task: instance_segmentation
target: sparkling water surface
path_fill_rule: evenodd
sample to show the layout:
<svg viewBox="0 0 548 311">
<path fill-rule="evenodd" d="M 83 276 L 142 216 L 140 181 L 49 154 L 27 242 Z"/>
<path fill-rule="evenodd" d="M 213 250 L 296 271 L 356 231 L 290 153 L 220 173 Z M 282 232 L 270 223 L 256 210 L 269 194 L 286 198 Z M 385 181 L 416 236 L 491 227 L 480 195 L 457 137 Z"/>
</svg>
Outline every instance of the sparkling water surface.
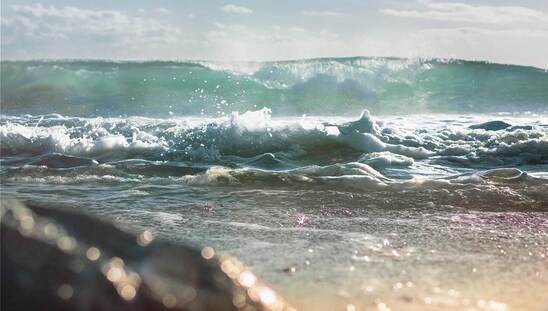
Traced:
<svg viewBox="0 0 548 311">
<path fill-rule="evenodd" d="M 365 113 L 360 117 L 348 118 L 326 117 L 272 118 L 267 109 L 219 118 L 80 118 L 55 115 L 31 116 L 2 116 L 0 127 L 2 143 L 1 196 L 80 210 L 113 220 L 126 228 L 150 230 L 158 237 L 199 247 L 210 246 L 218 253 L 228 253 L 240 258 L 300 310 L 543 310 L 548 304 L 548 123 L 545 115 L 428 115 L 377 117 Z M 508 123 L 501 129 L 469 128 L 493 120 Z"/>
</svg>

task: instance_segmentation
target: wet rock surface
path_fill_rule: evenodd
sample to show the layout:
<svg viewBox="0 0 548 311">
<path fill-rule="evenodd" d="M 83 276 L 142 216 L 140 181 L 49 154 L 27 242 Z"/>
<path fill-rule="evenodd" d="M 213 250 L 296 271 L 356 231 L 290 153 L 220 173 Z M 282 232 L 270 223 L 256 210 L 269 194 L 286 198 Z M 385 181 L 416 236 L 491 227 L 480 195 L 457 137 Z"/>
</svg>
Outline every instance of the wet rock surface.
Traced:
<svg viewBox="0 0 548 311">
<path fill-rule="evenodd" d="M 498 120 L 494 120 L 496 121 L 490 121 L 479 124 L 477 124 L 469 126 L 470 129 L 482 129 L 486 130 L 495 131 L 502 130 L 511 127 L 512 125 L 506 122 Z"/>
<path fill-rule="evenodd" d="M 283 299 L 267 286 L 261 283 L 253 273 L 236 259 L 226 256 L 216 257 L 212 248 L 205 247 L 201 251 L 190 247 L 157 240 L 147 231 L 137 234 L 127 232 L 108 222 L 71 210 L 54 208 L 3 200 L 1 206 L 1 310 L 232 310 L 292 310 Z"/>
</svg>

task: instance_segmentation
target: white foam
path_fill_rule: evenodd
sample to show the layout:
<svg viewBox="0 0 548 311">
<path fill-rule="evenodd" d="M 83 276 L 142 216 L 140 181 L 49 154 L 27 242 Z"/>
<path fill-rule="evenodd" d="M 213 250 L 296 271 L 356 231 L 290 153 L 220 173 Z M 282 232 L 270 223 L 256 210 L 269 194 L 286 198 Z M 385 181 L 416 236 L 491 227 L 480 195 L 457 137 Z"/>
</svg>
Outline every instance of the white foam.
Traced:
<svg viewBox="0 0 548 311">
<path fill-rule="evenodd" d="M 408 167 L 414 164 L 413 158 L 407 157 L 402 155 L 394 154 L 390 152 L 375 152 L 373 153 L 367 153 L 363 155 L 358 161 L 369 165 L 377 169 L 382 169 L 390 167 Z"/>
<path fill-rule="evenodd" d="M 487 117 L 431 116 L 409 116 L 374 118 L 365 110 L 358 119 L 314 117 L 284 118 L 274 118 L 270 109 L 265 108 L 215 119 L 194 117 L 184 118 L 156 119 L 138 117 L 126 118 L 71 118 L 59 116 L 34 117 L 30 116 L 2 118 L 0 125 L 0 136 L 3 154 L 18 156 L 32 156 L 53 153 L 96 159 L 101 162 L 124 159 L 137 159 L 199 162 L 211 165 L 226 165 L 226 161 L 234 161 L 233 165 L 245 165 L 265 154 L 271 154 L 276 161 L 263 161 L 254 166 L 277 170 L 300 166 L 301 171 L 278 173 L 278 178 L 285 174 L 285 178 L 352 175 L 364 175 L 354 162 L 361 162 L 382 170 L 389 167 L 409 168 L 407 176 L 418 173 L 421 168 L 436 167 L 436 172 L 461 173 L 460 166 L 486 169 L 501 166 L 513 166 L 527 164 L 540 164 L 548 162 L 548 127 L 540 126 L 524 127 L 528 124 L 539 124 L 538 120 L 524 118 L 504 120 L 523 128 L 510 131 L 490 131 L 470 129 L 468 125 L 486 121 Z M 241 179 L 244 171 L 227 173 L 218 168 L 212 168 L 209 174 L 210 178 L 231 182 L 236 174 Z M 330 173 L 312 173 L 311 167 L 304 167 L 316 163 L 320 164 L 316 170 Z M 267 176 L 260 171 L 245 171 L 245 175 Z M 209 184 L 209 180 L 198 181 L 199 177 L 195 182 Z"/>
</svg>

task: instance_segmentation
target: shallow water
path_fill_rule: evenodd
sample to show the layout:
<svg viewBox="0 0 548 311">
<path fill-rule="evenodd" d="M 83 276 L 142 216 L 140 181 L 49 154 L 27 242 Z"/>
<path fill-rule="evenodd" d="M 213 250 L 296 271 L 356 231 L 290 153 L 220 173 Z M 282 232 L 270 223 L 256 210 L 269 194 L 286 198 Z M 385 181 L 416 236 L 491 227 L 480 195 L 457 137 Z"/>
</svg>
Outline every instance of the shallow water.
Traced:
<svg viewBox="0 0 548 311">
<path fill-rule="evenodd" d="M 151 229 L 158 236 L 175 241 L 214 247 L 217 252 L 236 255 L 301 310 L 544 310 L 548 305 L 548 153 L 548 124 L 546 115 L 426 115 L 373 117 L 366 112 L 357 117 L 300 117 L 272 118 L 268 108 L 219 118 L 85 118 L 50 115 L 3 116 L 0 123 L 2 196 L 79 209 L 117 221 L 123 226 Z"/>
</svg>

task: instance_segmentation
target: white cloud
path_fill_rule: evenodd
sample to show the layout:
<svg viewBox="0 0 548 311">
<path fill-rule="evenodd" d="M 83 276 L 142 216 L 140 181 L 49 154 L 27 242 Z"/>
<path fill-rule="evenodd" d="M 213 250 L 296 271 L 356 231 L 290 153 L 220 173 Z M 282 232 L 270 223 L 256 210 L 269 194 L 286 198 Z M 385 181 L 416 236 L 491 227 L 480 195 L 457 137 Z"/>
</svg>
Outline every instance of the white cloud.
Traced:
<svg viewBox="0 0 548 311">
<path fill-rule="evenodd" d="M 149 18 L 129 16 L 126 12 L 111 10 L 90 10 L 68 7 L 44 6 L 39 4 L 31 5 L 11 5 L 11 16 L 2 19 L 2 46 L 3 56 L 39 58 L 48 57 L 60 58 L 73 56 L 82 57 L 99 57 L 108 53 L 115 54 L 123 52 L 127 53 L 133 50 L 156 48 L 179 42 L 182 31 L 177 27 L 159 20 Z"/>
<path fill-rule="evenodd" d="M 215 21 L 214 26 L 219 29 L 224 29 L 226 27 L 225 24 L 217 22 L 216 23 Z"/>
<path fill-rule="evenodd" d="M 473 5 L 465 3 L 455 2 L 440 2 L 429 0 L 419 0 L 420 9 L 414 10 L 380 9 L 380 12 L 387 15 L 399 17 L 405 17 L 445 21 L 478 23 L 491 24 L 506 24 L 520 22 L 528 23 L 531 22 L 548 21 L 548 15 L 541 11 L 519 6 L 499 6 Z"/>
<path fill-rule="evenodd" d="M 354 38 L 353 48 L 369 55 L 384 56 L 392 56 L 412 58 L 422 57 L 433 58 L 449 58 L 473 60 L 486 60 L 499 63 L 529 65 L 548 69 L 548 59 L 544 56 L 548 54 L 548 30 L 532 30 L 524 28 L 500 29 L 486 29 L 475 27 L 456 27 L 454 28 L 431 28 L 405 33 L 392 32 L 386 33 L 372 33 L 360 35 Z M 526 47 L 526 49 L 512 48 L 508 47 Z"/>
<path fill-rule="evenodd" d="M 272 60 L 319 57 L 364 55 L 369 56 L 434 57 L 490 60 L 495 62 L 524 64 L 548 68 L 548 22 L 542 14 L 532 14 L 526 9 L 523 14 L 505 15 L 513 24 L 506 25 L 487 14 L 488 24 L 478 22 L 480 18 L 471 13 L 465 14 L 463 8 L 482 7 L 452 3 L 421 0 L 417 12 L 427 12 L 434 11 L 447 12 L 444 20 L 453 21 L 465 20 L 469 22 L 443 24 L 444 28 L 439 28 L 441 23 L 410 23 L 409 28 L 399 30 L 389 25 L 393 22 L 385 18 L 388 24 L 382 27 L 355 32 L 321 30 L 317 25 L 300 24 L 296 25 L 280 23 L 275 25 L 216 23 L 214 18 L 207 23 L 211 28 L 184 32 L 172 21 L 167 21 L 154 13 L 154 9 L 147 9 L 144 14 L 140 14 L 137 7 L 131 12 L 111 10 L 95 10 L 35 4 L 7 6 L 2 13 L 1 26 L 1 51 L 3 59 L 56 58 L 162 59 L 260 60 Z M 185 18 L 195 18 L 188 11 L 180 14 L 182 25 Z M 312 14 L 308 11 L 309 16 L 337 16 L 316 11 Z M 518 17 L 524 14 L 531 18 Z M 410 15 L 397 13 L 402 17 Z M 171 14 L 178 14 L 174 9 Z M 343 14 L 350 16 L 350 12 Z"/>
<path fill-rule="evenodd" d="M 329 17 L 340 16 L 343 14 L 339 12 L 329 11 L 315 11 L 303 10 L 301 13 L 306 16 L 323 17 Z"/>
<path fill-rule="evenodd" d="M 253 12 L 253 10 L 249 8 L 241 6 L 239 6 L 231 4 L 228 4 L 221 7 L 221 10 L 227 13 L 240 14 L 252 14 Z"/>
<path fill-rule="evenodd" d="M 419 8 L 409 9 L 381 9 L 380 12 L 387 15 L 406 18 L 412 18 L 455 23 L 453 27 L 418 29 L 392 36 L 385 36 L 384 41 L 389 42 L 389 46 L 382 46 L 379 50 L 391 50 L 397 56 L 414 56 L 489 60 L 495 62 L 531 65 L 539 67 L 548 68 L 548 43 L 548 14 L 542 11 L 520 6 L 500 6 L 476 5 L 460 2 L 453 2 L 430 0 L 418 0 L 414 3 Z M 513 47 L 526 47 L 521 49 Z M 379 37 L 376 42 L 381 42 Z"/>
<path fill-rule="evenodd" d="M 165 8 L 159 7 L 160 8 L 156 8 L 155 11 L 156 12 L 162 14 L 166 14 L 166 15 L 170 14 L 170 11 L 169 10 Z"/>
<path fill-rule="evenodd" d="M 305 32 L 306 30 L 304 28 L 298 27 L 289 27 L 289 30 L 295 32 Z M 278 25 L 278 29 L 280 28 Z"/>
<path fill-rule="evenodd" d="M 309 31 L 301 28 L 291 27 L 268 27 L 264 29 L 240 24 L 229 24 L 225 25 L 216 25 L 215 29 L 206 33 L 205 50 L 210 51 L 212 59 L 221 60 L 237 60 L 241 61 L 258 60 L 272 60 L 306 58 L 311 56 L 318 57 L 327 57 L 337 55 L 347 55 L 352 48 L 345 40 L 334 33 L 327 31 Z"/>
<path fill-rule="evenodd" d="M 459 27 L 457 28 L 429 29 L 423 30 L 416 34 L 416 38 L 432 48 L 431 52 L 432 56 L 443 57 L 447 57 L 452 56 L 456 58 L 466 59 L 485 60 L 502 63 L 516 63 L 535 66 L 539 67 L 548 68 L 548 60 L 545 55 L 548 55 L 548 29 L 539 29 L 535 30 L 523 28 L 501 29 L 488 29 L 472 27 Z M 526 49 L 514 48 L 508 47 L 527 47 Z"/>
<path fill-rule="evenodd" d="M 290 26 L 268 27 L 263 29 L 240 24 L 217 24 L 214 29 L 206 33 L 203 50 L 209 52 L 206 58 L 218 60 L 241 60 L 239 61 L 294 59 L 314 57 L 351 56 L 363 55 L 368 56 L 390 56 L 414 58 L 451 58 L 475 60 L 487 60 L 500 63 L 513 63 L 548 68 L 548 59 L 544 56 L 548 54 L 548 30 L 537 30 L 515 27 L 511 29 L 486 29 L 475 27 L 461 27 L 437 29 L 431 28 L 420 30 L 413 29 L 406 32 L 396 32 L 389 30 L 385 32 L 364 32 L 359 34 L 346 36 L 325 30 L 304 29 Z M 508 47 L 527 47 L 526 49 L 508 48 Z"/>
</svg>

